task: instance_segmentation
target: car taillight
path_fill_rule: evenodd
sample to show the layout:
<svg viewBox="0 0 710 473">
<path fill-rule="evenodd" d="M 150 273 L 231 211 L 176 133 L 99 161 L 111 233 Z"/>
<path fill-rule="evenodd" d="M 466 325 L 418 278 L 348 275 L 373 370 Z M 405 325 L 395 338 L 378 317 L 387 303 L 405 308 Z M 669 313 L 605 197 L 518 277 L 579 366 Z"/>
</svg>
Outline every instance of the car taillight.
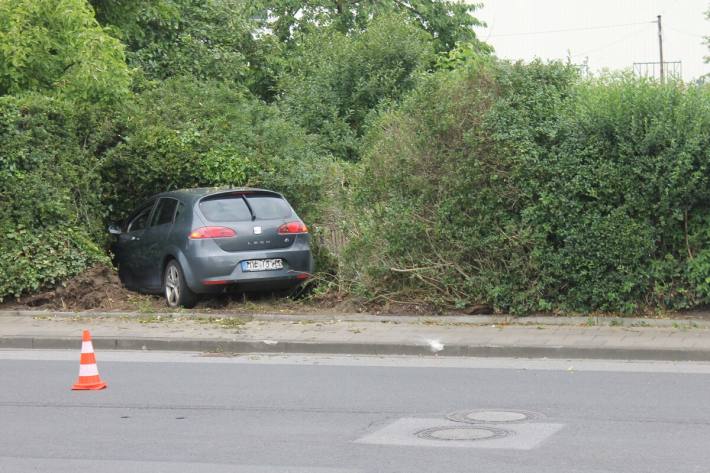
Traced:
<svg viewBox="0 0 710 473">
<path fill-rule="evenodd" d="M 226 238 L 235 237 L 236 233 L 233 229 L 226 227 L 220 227 L 211 226 L 207 227 L 202 227 L 195 230 L 190 233 L 189 238 L 192 239 L 203 239 L 222 238 Z"/>
<path fill-rule="evenodd" d="M 278 235 L 293 234 L 297 234 L 308 233 L 308 229 L 306 225 L 298 221 L 290 222 L 281 225 L 278 229 Z"/>
</svg>

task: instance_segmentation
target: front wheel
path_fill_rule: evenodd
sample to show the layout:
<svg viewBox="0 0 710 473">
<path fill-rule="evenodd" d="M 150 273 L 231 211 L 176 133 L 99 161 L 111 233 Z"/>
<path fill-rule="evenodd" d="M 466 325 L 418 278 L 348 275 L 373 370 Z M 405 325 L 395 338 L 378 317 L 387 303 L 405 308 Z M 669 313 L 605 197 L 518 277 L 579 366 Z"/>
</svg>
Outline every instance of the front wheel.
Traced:
<svg viewBox="0 0 710 473">
<path fill-rule="evenodd" d="M 182 307 L 187 308 L 191 308 L 195 306 L 198 300 L 198 296 L 186 284 L 182 269 L 177 261 L 171 260 L 166 267 L 164 274 L 164 284 L 163 284 L 167 305 L 172 308 Z"/>
</svg>

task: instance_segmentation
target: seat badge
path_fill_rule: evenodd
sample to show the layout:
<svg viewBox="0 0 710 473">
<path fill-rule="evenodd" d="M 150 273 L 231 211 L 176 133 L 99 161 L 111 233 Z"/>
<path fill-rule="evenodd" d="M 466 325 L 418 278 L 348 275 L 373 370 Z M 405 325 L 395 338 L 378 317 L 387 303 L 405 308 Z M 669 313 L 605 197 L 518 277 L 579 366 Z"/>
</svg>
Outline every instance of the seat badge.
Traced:
<svg viewBox="0 0 710 473">
<path fill-rule="evenodd" d="M 258 235 L 262 233 L 262 227 L 260 226 L 255 226 L 253 230 L 254 232 L 254 234 Z"/>
</svg>

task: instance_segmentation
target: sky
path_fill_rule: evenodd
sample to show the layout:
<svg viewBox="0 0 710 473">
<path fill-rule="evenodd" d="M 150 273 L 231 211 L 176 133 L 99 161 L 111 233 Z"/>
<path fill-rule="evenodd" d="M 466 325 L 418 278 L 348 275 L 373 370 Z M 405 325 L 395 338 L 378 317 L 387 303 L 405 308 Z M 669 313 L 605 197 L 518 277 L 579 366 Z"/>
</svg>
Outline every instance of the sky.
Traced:
<svg viewBox="0 0 710 473">
<path fill-rule="evenodd" d="M 491 44 L 500 58 L 530 60 L 536 57 L 544 59 L 565 59 L 570 55 L 573 63 L 588 63 L 590 72 L 594 73 L 604 69 L 632 69 L 634 62 L 659 62 L 659 49 L 656 16 L 662 15 L 664 61 L 682 61 L 682 79 L 690 81 L 710 72 L 710 64 L 704 63 L 703 57 L 710 55 L 710 50 L 703 43 L 703 36 L 710 35 L 710 21 L 705 19 L 704 12 L 710 9 L 710 0 L 473 0 L 468 3 L 484 2 L 484 6 L 474 15 L 487 23 L 487 27 L 477 29 L 479 38 Z"/>
</svg>

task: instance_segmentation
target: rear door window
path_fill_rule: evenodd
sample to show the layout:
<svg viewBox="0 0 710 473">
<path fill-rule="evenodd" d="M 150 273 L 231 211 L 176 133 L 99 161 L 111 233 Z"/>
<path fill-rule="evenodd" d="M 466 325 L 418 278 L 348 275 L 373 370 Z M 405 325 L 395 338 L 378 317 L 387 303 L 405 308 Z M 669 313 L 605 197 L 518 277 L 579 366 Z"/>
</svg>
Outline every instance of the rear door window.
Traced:
<svg viewBox="0 0 710 473">
<path fill-rule="evenodd" d="M 278 219 L 287 218 L 292 216 L 292 210 L 288 203 L 282 198 L 274 196 L 257 196 L 246 196 L 249 203 L 256 218 L 257 219 Z"/>
<path fill-rule="evenodd" d="M 178 202 L 176 199 L 168 198 L 161 198 L 154 214 L 152 225 L 157 226 L 165 224 L 172 224 Z"/>
<path fill-rule="evenodd" d="M 241 195 L 229 195 L 216 198 L 206 199 L 200 202 L 199 206 L 201 211 L 208 220 L 216 222 L 239 221 L 249 221 L 252 219 L 250 210 Z"/>
<path fill-rule="evenodd" d="M 178 202 L 176 211 L 175 216 L 174 222 L 180 222 L 185 213 L 185 206 L 182 202 Z"/>
</svg>

